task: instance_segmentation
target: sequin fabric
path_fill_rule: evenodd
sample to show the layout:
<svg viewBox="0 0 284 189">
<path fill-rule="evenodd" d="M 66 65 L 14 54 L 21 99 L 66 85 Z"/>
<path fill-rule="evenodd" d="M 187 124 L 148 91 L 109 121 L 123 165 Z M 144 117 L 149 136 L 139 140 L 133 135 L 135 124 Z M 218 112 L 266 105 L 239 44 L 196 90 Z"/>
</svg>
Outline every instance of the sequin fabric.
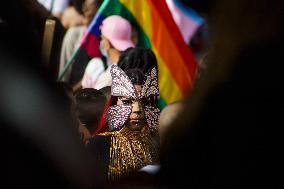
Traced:
<svg viewBox="0 0 284 189">
<path fill-rule="evenodd" d="M 151 106 L 145 106 L 144 110 L 146 118 L 146 120 L 150 130 L 152 131 L 156 131 L 158 130 L 158 126 L 160 111 L 159 109 Z"/>
<path fill-rule="evenodd" d="M 146 74 L 144 80 L 141 92 L 139 95 L 131 81 L 128 77 L 123 70 L 116 65 L 112 65 L 110 72 L 112 77 L 112 90 L 111 92 L 112 96 L 119 96 L 130 97 L 136 100 L 141 100 L 142 98 L 146 98 L 152 96 L 159 96 L 158 80 L 157 69 L 154 67 Z M 116 105 L 114 108 L 110 107 L 108 113 L 108 122 L 110 129 L 114 129 L 116 130 L 122 128 L 125 123 L 131 112 L 131 105 L 130 108 L 130 113 L 128 108 L 124 107 L 126 105 Z M 160 112 L 158 108 L 149 106 L 143 107 L 147 121 L 148 126 L 152 131 L 157 130 Z"/>
<path fill-rule="evenodd" d="M 101 133 L 98 135 L 105 136 L 111 136 L 110 158 L 110 162 L 108 168 L 108 178 L 111 182 L 117 180 L 123 176 L 127 175 L 133 171 L 138 170 L 147 165 L 152 164 L 157 164 L 159 161 L 158 154 L 158 150 L 154 143 L 149 131 L 148 128 L 145 128 L 140 131 L 131 131 L 126 127 L 125 127 L 119 131 Z"/>
<path fill-rule="evenodd" d="M 115 106 L 111 106 L 108 110 L 108 115 L 107 120 L 109 124 L 109 127 L 111 131 L 118 130 L 120 130 L 127 120 L 128 119 L 131 112 L 131 106 L 123 105 L 113 105 Z"/>
<path fill-rule="evenodd" d="M 148 97 L 152 95 L 155 96 L 159 96 L 158 80 L 157 71 L 157 70 L 154 66 L 151 71 L 146 74 L 145 77 L 143 86 L 140 97 Z"/>
<path fill-rule="evenodd" d="M 121 70 L 118 66 L 114 65 L 113 64 L 110 71 L 112 78 L 112 83 L 111 92 L 112 96 L 120 96 L 131 97 L 135 99 L 137 98 L 136 90 L 134 86 L 131 82 L 130 80 L 123 70 Z"/>
</svg>

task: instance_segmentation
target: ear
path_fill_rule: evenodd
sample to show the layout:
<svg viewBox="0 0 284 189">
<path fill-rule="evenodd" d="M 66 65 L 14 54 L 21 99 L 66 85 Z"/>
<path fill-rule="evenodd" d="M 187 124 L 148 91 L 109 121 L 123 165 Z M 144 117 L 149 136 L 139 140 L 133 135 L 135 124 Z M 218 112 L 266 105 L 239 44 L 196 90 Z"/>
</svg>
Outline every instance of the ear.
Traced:
<svg viewBox="0 0 284 189">
<path fill-rule="evenodd" d="M 112 78 L 112 83 L 111 92 L 112 96 L 124 96 L 131 97 L 135 99 L 137 99 L 138 96 L 135 88 L 131 81 L 128 77 L 123 70 L 116 65 L 112 65 L 110 71 Z"/>
<path fill-rule="evenodd" d="M 104 41 L 104 47 L 107 51 L 111 48 L 111 44 L 109 40 L 105 38 Z"/>
<path fill-rule="evenodd" d="M 158 68 L 154 67 L 145 75 L 143 87 L 141 92 L 141 96 L 144 97 L 148 97 L 152 95 L 157 96 L 159 96 L 158 80 L 158 76 L 157 69 Z"/>
</svg>

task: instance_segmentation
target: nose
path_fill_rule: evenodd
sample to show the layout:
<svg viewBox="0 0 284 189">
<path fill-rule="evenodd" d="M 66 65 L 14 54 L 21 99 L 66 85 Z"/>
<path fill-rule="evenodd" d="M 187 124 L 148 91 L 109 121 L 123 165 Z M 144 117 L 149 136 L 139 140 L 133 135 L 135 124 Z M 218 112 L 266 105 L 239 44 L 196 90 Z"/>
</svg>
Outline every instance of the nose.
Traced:
<svg viewBox="0 0 284 189">
<path fill-rule="evenodd" d="M 141 114 L 143 111 L 141 103 L 139 101 L 135 101 L 133 104 L 132 109 L 132 113 Z"/>
</svg>

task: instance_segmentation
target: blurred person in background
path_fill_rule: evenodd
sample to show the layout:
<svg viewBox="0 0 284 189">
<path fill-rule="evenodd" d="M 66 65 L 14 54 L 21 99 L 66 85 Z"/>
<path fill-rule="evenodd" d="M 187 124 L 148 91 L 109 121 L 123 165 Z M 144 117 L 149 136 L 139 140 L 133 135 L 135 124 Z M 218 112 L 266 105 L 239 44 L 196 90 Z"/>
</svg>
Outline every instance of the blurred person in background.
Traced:
<svg viewBox="0 0 284 189">
<path fill-rule="evenodd" d="M 69 1 L 71 0 L 36 0 L 40 3 L 48 10 L 51 14 L 60 19 L 65 9 L 69 6 Z"/>
<path fill-rule="evenodd" d="M 35 59 L 37 62 L 41 62 L 42 45 L 45 26 L 45 23 L 47 19 L 55 20 L 55 26 L 53 40 L 50 57 L 47 68 L 50 72 L 50 76 L 56 79 L 58 71 L 59 65 L 59 59 L 61 44 L 63 37 L 65 31 L 58 18 L 51 15 L 41 4 L 36 1 L 32 0 L 13 0 L 9 1 L 5 1 L 1 2 L 0 9 L 1 14 L 0 17 L 2 21 L 0 24 L 0 40 L 3 44 L 7 44 L 5 50 L 15 51 L 15 54 L 20 57 L 25 58 L 29 57 L 32 63 Z M 15 42 L 19 48 L 14 47 Z M 17 53 L 16 50 L 20 50 Z"/>
<path fill-rule="evenodd" d="M 72 25 L 67 31 L 64 37 L 63 42 L 61 49 L 60 62 L 60 68 L 58 73 L 61 73 L 64 67 L 70 59 L 75 50 L 79 47 L 81 41 L 84 33 L 91 22 L 96 13 L 100 6 L 103 0 L 85 0 L 82 5 L 80 10 L 81 10 L 83 17 L 83 18 L 80 24 Z M 62 81 L 72 84 L 70 82 L 72 69 L 71 65 L 62 79 Z M 81 64 L 85 63 L 84 57 L 81 57 L 82 59 L 80 63 Z M 75 6 L 78 7 L 79 10 L 79 6 Z"/>
<path fill-rule="evenodd" d="M 105 59 L 97 58 L 93 58 L 88 64 L 85 71 L 82 81 L 82 88 L 91 88 L 100 89 L 107 86 L 111 86 L 110 66 L 117 63 L 122 52 L 131 47 L 134 47 L 134 43 L 132 41 L 132 31 L 131 24 L 125 19 L 118 15 L 114 15 L 106 18 L 103 20 L 101 28 L 101 33 L 100 50 Z"/>
<path fill-rule="evenodd" d="M 162 144 L 163 139 L 164 141 L 165 134 L 169 128 L 169 127 L 174 126 L 174 124 L 184 108 L 186 103 L 185 101 L 178 101 L 167 105 L 161 112 L 159 122 L 159 133 L 161 144 Z"/>
<path fill-rule="evenodd" d="M 106 104 L 106 99 L 105 95 L 101 91 L 91 88 L 84 88 L 86 89 L 81 89 L 75 93 L 76 105 L 76 112 L 77 116 L 80 121 L 80 130 L 83 135 L 83 142 L 86 143 L 86 141 L 90 138 L 92 133 L 94 133 L 97 128 L 99 123 L 102 116 L 103 111 Z"/>
<path fill-rule="evenodd" d="M 38 5 L 37 1 L 18 0 L 0 1 L 0 16 L 1 20 L 0 27 L 0 84 L 1 88 L 0 101 L 0 111 L 1 135 L 0 139 L 1 153 L 1 186 L 8 188 L 53 188 L 57 187 L 66 188 L 83 188 L 92 187 L 101 181 L 97 180 L 100 176 L 94 173 L 95 170 L 88 168 L 93 164 L 85 150 L 70 126 L 73 122 L 70 120 L 69 111 L 65 107 L 64 103 L 66 99 L 58 90 L 56 84 L 51 76 L 51 72 L 46 69 L 41 63 L 40 51 L 41 43 L 41 38 L 39 34 L 43 26 L 48 12 Z"/>
<path fill-rule="evenodd" d="M 67 29 L 71 27 L 83 25 L 84 21 L 84 15 L 82 9 L 83 5 L 85 1 L 86 0 L 70 0 L 69 6 L 65 9 L 62 15 L 60 20 L 61 20 L 62 25 Z"/>
<path fill-rule="evenodd" d="M 107 86 L 102 88 L 101 87 L 100 91 L 103 92 L 107 99 L 107 101 L 109 101 L 111 97 L 111 86 Z"/>
<path fill-rule="evenodd" d="M 212 44 L 210 54 L 206 63 L 206 73 L 201 77 L 183 111 L 174 126 L 168 128 L 162 149 L 160 179 L 162 185 L 171 188 L 185 187 L 190 188 L 240 188 L 244 187 L 257 188 L 281 188 L 282 182 L 280 174 L 281 170 L 279 166 L 282 162 L 281 149 L 282 144 L 281 140 L 282 136 L 279 125 L 283 125 L 283 86 L 284 78 L 282 66 L 279 62 L 283 57 L 284 30 L 283 25 L 283 1 L 275 1 L 259 0 L 247 1 L 243 0 L 233 1 L 216 0 L 196 1 L 182 1 L 191 7 L 194 3 L 201 10 L 208 12 L 209 24 L 211 30 Z"/>
</svg>

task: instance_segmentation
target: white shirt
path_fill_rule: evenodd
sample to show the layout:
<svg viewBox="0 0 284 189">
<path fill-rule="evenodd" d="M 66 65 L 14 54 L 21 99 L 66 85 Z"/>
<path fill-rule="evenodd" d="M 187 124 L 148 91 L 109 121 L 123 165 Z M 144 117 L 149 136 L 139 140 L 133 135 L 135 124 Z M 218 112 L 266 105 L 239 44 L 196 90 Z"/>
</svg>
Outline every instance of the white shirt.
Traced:
<svg viewBox="0 0 284 189">
<path fill-rule="evenodd" d="M 64 37 L 62 44 L 60 57 L 60 61 L 59 74 L 62 72 L 64 67 L 68 62 L 72 56 L 74 52 L 79 46 L 84 33 L 86 29 L 86 27 L 84 26 L 75 26 L 77 27 L 72 27 L 68 29 Z M 62 81 L 66 81 L 67 82 L 70 80 L 72 68 L 72 65 L 71 65 L 66 72 L 62 79 Z"/>
<path fill-rule="evenodd" d="M 38 2 L 42 4 L 45 8 L 53 13 L 63 13 L 63 12 L 69 5 L 69 0 L 37 0 Z M 51 7 L 52 5 L 52 1 L 53 3 L 53 7 Z"/>
<path fill-rule="evenodd" d="M 111 64 L 112 63 L 108 63 L 108 68 L 105 70 L 103 62 L 100 58 L 93 58 L 88 64 L 85 70 L 85 72 L 82 81 L 82 88 L 93 88 L 98 90 L 102 88 L 107 86 L 111 86 L 112 81 L 110 72 Z"/>
</svg>

